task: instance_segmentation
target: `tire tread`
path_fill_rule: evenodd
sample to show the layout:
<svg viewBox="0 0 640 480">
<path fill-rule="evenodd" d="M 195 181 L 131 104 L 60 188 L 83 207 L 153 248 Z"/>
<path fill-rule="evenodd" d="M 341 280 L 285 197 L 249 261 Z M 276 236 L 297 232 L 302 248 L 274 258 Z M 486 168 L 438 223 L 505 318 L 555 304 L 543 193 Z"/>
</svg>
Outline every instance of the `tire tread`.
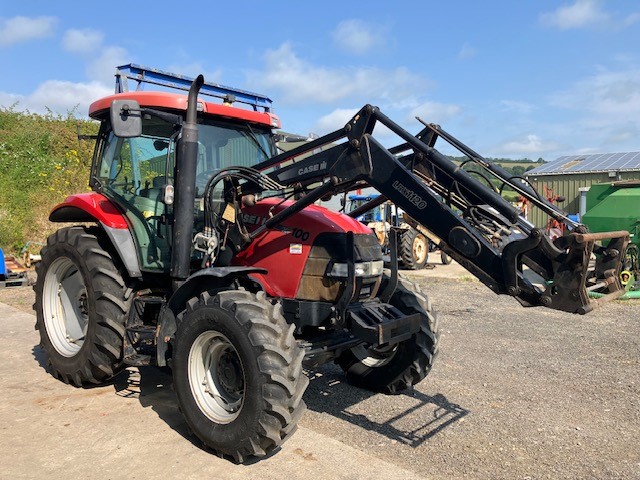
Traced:
<svg viewBox="0 0 640 480">
<path fill-rule="evenodd" d="M 189 322 L 188 315 L 202 308 L 213 307 L 226 311 L 245 331 L 253 350 L 260 375 L 264 382 L 261 388 L 264 407 L 259 413 L 258 428 L 254 431 L 249 431 L 240 442 L 232 448 L 216 443 L 216 439 L 199 435 L 201 441 L 209 448 L 221 455 L 232 458 L 237 462 L 241 462 L 251 457 L 260 457 L 266 455 L 281 445 L 295 429 L 295 424 L 302 415 L 306 407 L 302 396 L 309 382 L 302 369 L 303 351 L 298 347 L 291 328 L 282 315 L 280 305 L 271 303 L 262 291 L 257 294 L 242 290 L 226 290 L 213 295 L 206 292 L 188 302 L 186 311 L 177 317 L 179 322 Z M 192 424 L 191 429 L 198 435 L 197 431 Z"/>
<path fill-rule="evenodd" d="M 47 238 L 47 242 L 41 253 L 43 260 L 36 265 L 38 280 L 33 286 L 36 296 L 34 307 L 36 314 L 36 329 L 40 331 L 42 345 L 47 354 L 47 363 L 53 376 L 67 383 L 77 386 L 102 383 L 123 369 L 122 356 L 122 348 L 125 331 L 125 317 L 130 302 L 126 294 L 126 283 L 120 268 L 116 265 L 110 253 L 101 247 L 98 237 L 100 230 L 95 228 L 70 227 L 59 230 Z M 88 320 L 95 326 L 92 338 L 86 338 L 82 348 L 78 353 L 81 357 L 74 368 L 64 371 L 67 367 L 57 360 L 58 355 L 51 343 L 44 338 L 47 334 L 43 316 L 43 286 L 47 267 L 56 255 L 56 249 L 76 254 L 84 262 L 84 266 L 76 265 L 84 270 L 94 288 L 94 298 L 95 310 Z"/>
<path fill-rule="evenodd" d="M 367 367 L 350 351 L 344 352 L 336 361 L 347 374 L 348 381 L 356 385 L 371 390 L 386 393 L 394 394 L 407 389 L 420 382 L 427 376 L 431 369 L 438 352 L 439 335 L 438 326 L 438 316 L 427 297 L 416 283 L 410 281 L 400 275 L 397 289 L 389 302 L 405 314 L 416 313 L 421 313 L 421 322 L 420 329 L 413 337 L 398 344 L 398 348 L 403 350 L 402 355 L 393 358 L 388 364 L 377 367 Z"/>
</svg>

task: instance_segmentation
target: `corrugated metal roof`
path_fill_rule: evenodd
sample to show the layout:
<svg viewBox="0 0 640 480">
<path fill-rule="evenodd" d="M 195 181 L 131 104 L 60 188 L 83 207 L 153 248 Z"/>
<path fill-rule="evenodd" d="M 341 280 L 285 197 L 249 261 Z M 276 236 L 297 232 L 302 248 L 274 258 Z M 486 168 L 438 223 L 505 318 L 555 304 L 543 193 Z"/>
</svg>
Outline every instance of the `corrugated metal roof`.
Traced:
<svg viewBox="0 0 640 480">
<path fill-rule="evenodd" d="M 526 172 L 526 176 L 538 174 L 554 174 L 577 173 L 593 172 L 614 171 L 618 172 L 623 171 L 640 170 L 640 152 L 628 152 L 624 153 L 614 153 L 564 156 Z"/>
</svg>

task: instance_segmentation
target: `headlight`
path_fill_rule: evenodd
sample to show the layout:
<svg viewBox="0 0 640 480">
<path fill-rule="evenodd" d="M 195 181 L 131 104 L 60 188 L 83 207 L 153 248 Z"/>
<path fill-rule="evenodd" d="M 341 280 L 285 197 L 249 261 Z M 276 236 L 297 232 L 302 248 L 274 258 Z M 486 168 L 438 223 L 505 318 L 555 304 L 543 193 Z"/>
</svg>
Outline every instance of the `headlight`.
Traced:
<svg viewBox="0 0 640 480">
<path fill-rule="evenodd" d="M 358 277 L 368 277 L 381 275 L 383 270 L 383 260 L 376 260 L 378 261 L 358 262 L 354 264 L 355 276 Z M 345 263 L 334 263 L 328 276 L 333 277 L 346 278 L 348 275 L 348 265 Z"/>
</svg>

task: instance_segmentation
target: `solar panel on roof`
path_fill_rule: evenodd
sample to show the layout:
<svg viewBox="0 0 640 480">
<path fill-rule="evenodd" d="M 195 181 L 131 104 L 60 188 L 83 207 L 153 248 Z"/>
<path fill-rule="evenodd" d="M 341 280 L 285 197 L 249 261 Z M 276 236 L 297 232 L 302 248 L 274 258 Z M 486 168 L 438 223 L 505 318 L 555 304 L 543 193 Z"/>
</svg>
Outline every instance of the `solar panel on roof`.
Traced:
<svg viewBox="0 0 640 480">
<path fill-rule="evenodd" d="M 572 155 L 562 156 L 553 161 L 535 168 L 525 174 L 528 176 L 545 173 L 573 173 L 584 172 L 640 170 L 640 152 L 625 152 L 621 153 L 594 154 L 586 155 Z"/>
</svg>

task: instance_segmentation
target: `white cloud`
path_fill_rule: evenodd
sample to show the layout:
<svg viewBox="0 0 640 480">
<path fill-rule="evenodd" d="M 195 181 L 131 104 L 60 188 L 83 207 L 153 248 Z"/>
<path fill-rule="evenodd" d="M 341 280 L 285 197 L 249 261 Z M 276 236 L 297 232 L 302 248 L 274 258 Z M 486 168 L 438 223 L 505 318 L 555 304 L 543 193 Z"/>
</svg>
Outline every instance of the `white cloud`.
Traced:
<svg viewBox="0 0 640 480">
<path fill-rule="evenodd" d="M 295 53 L 289 43 L 285 43 L 275 50 L 270 50 L 265 54 L 265 70 L 249 72 L 248 79 L 249 83 L 260 89 L 271 92 L 277 91 L 278 102 L 294 104 L 329 103 L 348 98 L 363 99 L 363 102 L 374 103 L 382 102 L 387 106 L 407 102 L 407 98 L 415 98 L 424 92 L 429 82 L 424 77 L 415 74 L 402 67 L 391 70 L 384 70 L 372 67 L 331 68 L 314 65 L 299 58 Z"/>
<path fill-rule="evenodd" d="M 97 82 L 107 85 L 113 85 L 115 81 L 115 75 L 116 67 L 130 63 L 131 59 L 128 51 L 121 47 L 111 45 L 103 46 L 104 35 L 101 31 L 90 29 L 69 29 L 64 34 L 62 40 L 62 47 L 69 52 L 82 55 L 83 60 L 85 60 L 85 71 L 88 79 L 92 82 Z"/>
<path fill-rule="evenodd" d="M 112 94 L 113 90 L 98 82 L 80 83 L 75 83 L 66 81 L 48 80 L 42 84 L 30 95 L 29 100 L 37 105 L 41 105 L 46 106 L 55 111 L 62 112 L 78 105 L 78 113 L 82 115 L 87 114 L 89 104 L 102 97 Z"/>
<path fill-rule="evenodd" d="M 563 30 L 592 27 L 622 28 L 629 27 L 640 20 L 640 13 L 632 13 L 623 18 L 614 19 L 612 15 L 601 7 L 602 0 L 576 0 L 573 4 L 559 7 L 555 11 L 542 14 L 540 17 L 541 22 L 548 27 L 558 28 Z"/>
<path fill-rule="evenodd" d="M 515 143 L 526 143 L 527 138 L 518 136 L 525 133 L 534 133 L 543 140 L 543 145 L 549 144 L 551 139 L 561 144 L 557 151 L 550 152 L 558 155 L 579 152 L 617 152 L 638 150 L 640 135 L 640 65 L 635 57 L 626 55 L 612 56 L 613 64 L 608 68 L 598 65 L 592 74 L 575 80 L 564 88 L 548 94 L 541 103 L 531 105 L 525 102 L 508 100 L 500 102 L 501 106 L 516 113 L 500 128 L 505 132 L 502 140 L 497 140 L 496 144 L 502 142 L 511 150 L 522 151 Z M 551 154 L 545 151 L 545 158 Z M 517 116 L 518 111 L 523 115 Z"/>
<path fill-rule="evenodd" d="M 322 135 L 344 127 L 349 120 L 360 110 L 356 108 L 351 109 L 337 109 L 328 114 L 321 117 L 316 123 L 313 131 Z"/>
<path fill-rule="evenodd" d="M 587 155 L 591 154 L 602 153 L 603 152 L 601 148 L 588 147 L 584 147 L 582 148 L 578 148 L 569 152 L 564 152 L 558 155 L 561 156 L 566 154 L 579 155 Z"/>
<path fill-rule="evenodd" d="M 502 109 L 506 111 L 524 115 L 528 114 L 532 112 L 536 109 L 536 106 L 531 104 L 527 102 L 510 100 L 500 100 L 500 105 L 504 108 Z"/>
<path fill-rule="evenodd" d="M 223 70 L 221 69 L 209 70 L 203 66 L 203 64 L 199 62 L 189 62 L 191 63 L 179 64 L 172 64 L 167 67 L 167 71 L 172 72 L 178 72 L 182 75 L 193 77 L 195 78 L 198 74 L 203 74 L 206 83 L 220 83 L 223 75 Z"/>
<path fill-rule="evenodd" d="M 102 32 L 90 29 L 68 29 L 65 33 L 62 39 L 62 47 L 67 51 L 74 53 L 88 54 L 96 52 L 102 44 L 104 36 Z"/>
<path fill-rule="evenodd" d="M 580 28 L 609 21 L 609 15 L 601 9 L 598 0 L 576 0 L 574 4 L 566 6 L 562 6 L 552 12 L 543 14 L 541 17 L 542 22 L 548 26 L 564 29 Z"/>
<path fill-rule="evenodd" d="M 64 115 L 75 110 L 76 115 L 87 116 L 89 104 L 100 98 L 114 93 L 114 81 L 115 67 L 130 62 L 129 53 L 123 48 L 115 46 L 103 46 L 103 32 L 91 29 L 68 29 L 64 34 L 61 41 L 62 48 L 68 52 L 79 54 L 86 71 L 87 81 L 81 82 L 74 82 L 55 79 L 46 80 L 30 93 L 19 94 L 8 92 L 0 92 L 0 106 L 9 107 L 15 105 L 15 109 L 19 111 L 27 110 L 36 113 L 45 113 L 50 111 Z M 28 19 L 31 23 L 23 21 L 23 27 L 30 26 L 35 29 L 37 24 L 42 29 L 47 25 L 53 25 L 56 20 L 49 17 L 40 17 L 41 23 L 36 22 L 37 19 Z M 0 42 L 2 37 L 8 31 L 5 27 L 0 33 Z M 40 34 L 44 34 L 45 30 L 41 30 Z M 24 20 L 24 17 L 15 17 Z M 48 19 L 48 23 L 43 20 Z"/>
<path fill-rule="evenodd" d="M 477 50 L 473 47 L 467 42 L 465 42 L 458 53 L 458 58 L 462 60 L 465 60 L 473 57 L 477 55 Z"/>
<path fill-rule="evenodd" d="M 496 151 L 504 155 L 525 156 L 533 154 L 537 155 L 546 152 L 551 152 L 556 151 L 561 147 L 558 143 L 550 141 L 543 141 L 537 134 L 528 134 L 518 138 L 516 138 L 497 147 Z"/>
<path fill-rule="evenodd" d="M 6 92 L 0 92 L 0 106 L 7 107 L 15 105 L 15 109 L 19 111 L 27 110 L 36 113 L 46 113 L 50 111 L 64 115 L 72 111 L 81 116 L 87 116 L 89 106 L 93 101 L 113 93 L 115 66 L 126 62 L 128 55 L 125 49 L 117 47 L 105 47 L 96 57 L 95 54 L 85 67 L 89 78 L 89 82 L 72 82 L 53 79 L 42 82 L 33 92 L 26 94 L 18 94 Z M 68 30 L 63 37 L 62 44 L 65 49 L 74 53 L 89 54 L 99 49 L 102 42 L 102 33 L 92 30 Z"/>
<path fill-rule="evenodd" d="M 602 71 L 592 76 L 582 80 L 573 85 L 570 89 L 554 94 L 551 98 L 552 103 L 557 106 L 585 112 L 601 123 L 604 119 L 618 122 L 622 119 L 628 120 L 635 119 L 635 122 L 640 123 L 640 69 L 631 69 L 622 71 Z"/>
<path fill-rule="evenodd" d="M 339 47 L 351 53 L 359 55 L 366 53 L 375 47 L 382 44 L 383 40 L 380 32 L 376 33 L 371 26 L 363 21 L 356 19 L 341 21 L 332 33 L 334 43 Z"/>
<path fill-rule="evenodd" d="M 591 148 L 601 151 L 629 151 L 638 149 L 638 132 L 640 132 L 640 68 L 631 68 L 624 70 L 612 71 L 602 70 L 593 75 L 579 81 L 566 90 L 558 92 L 550 96 L 550 102 L 552 106 L 571 111 L 577 114 L 572 125 L 567 127 L 567 135 L 575 136 L 578 131 L 582 142 L 576 148 Z"/>
<path fill-rule="evenodd" d="M 12 18 L 0 21 L 0 47 L 6 47 L 11 45 L 36 39 L 48 37 L 53 34 L 55 25 L 57 21 L 56 17 L 43 16 L 32 18 L 21 16 L 17 16 Z"/>
<path fill-rule="evenodd" d="M 621 24 L 623 27 L 627 27 L 632 25 L 640 21 L 640 13 L 633 13 L 622 19 Z"/>
<path fill-rule="evenodd" d="M 342 128 L 360 111 L 360 108 L 339 108 L 323 116 L 317 121 L 313 128 L 313 132 L 322 135 L 329 133 Z M 396 135 L 387 127 L 381 123 L 376 123 L 373 132 L 373 136 L 378 139 L 392 137 Z"/>
<path fill-rule="evenodd" d="M 23 106 L 19 103 L 25 98 L 22 95 L 5 92 L 0 91 L 0 108 L 9 108 L 15 105 L 16 110 L 23 110 Z"/>
<path fill-rule="evenodd" d="M 409 114 L 408 119 L 414 119 L 415 117 L 419 117 L 423 120 L 429 123 L 445 123 L 458 115 L 462 112 L 462 108 L 458 105 L 433 102 L 428 101 L 412 109 Z"/>
<path fill-rule="evenodd" d="M 87 116 L 89 105 L 94 101 L 104 96 L 112 94 L 113 90 L 98 82 L 78 83 L 55 80 L 48 80 L 38 86 L 35 91 L 27 95 L 18 95 L 4 92 L 0 92 L 0 106 L 8 107 L 17 103 L 16 110 L 20 111 L 27 110 L 34 113 L 46 113 L 48 109 L 56 113 L 65 114 L 75 109 L 78 116 Z"/>
<path fill-rule="evenodd" d="M 624 122 L 624 123 L 615 126 L 605 139 L 605 144 L 624 144 L 628 142 L 638 144 L 637 139 L 640 138 L 640 125 L 629 122 L 629 123 Z"/>
<path fill-rule="evenodd" d="M 114 85 L 115 67 L 130 63 L 130 56 L 126 49 L 114 46 L 108 46 L 103 48 L 99 54 L 86 64 L 86 73 L 89 79 L 93 81 L 97 81 L 106 85 Z"/>
</svg>

